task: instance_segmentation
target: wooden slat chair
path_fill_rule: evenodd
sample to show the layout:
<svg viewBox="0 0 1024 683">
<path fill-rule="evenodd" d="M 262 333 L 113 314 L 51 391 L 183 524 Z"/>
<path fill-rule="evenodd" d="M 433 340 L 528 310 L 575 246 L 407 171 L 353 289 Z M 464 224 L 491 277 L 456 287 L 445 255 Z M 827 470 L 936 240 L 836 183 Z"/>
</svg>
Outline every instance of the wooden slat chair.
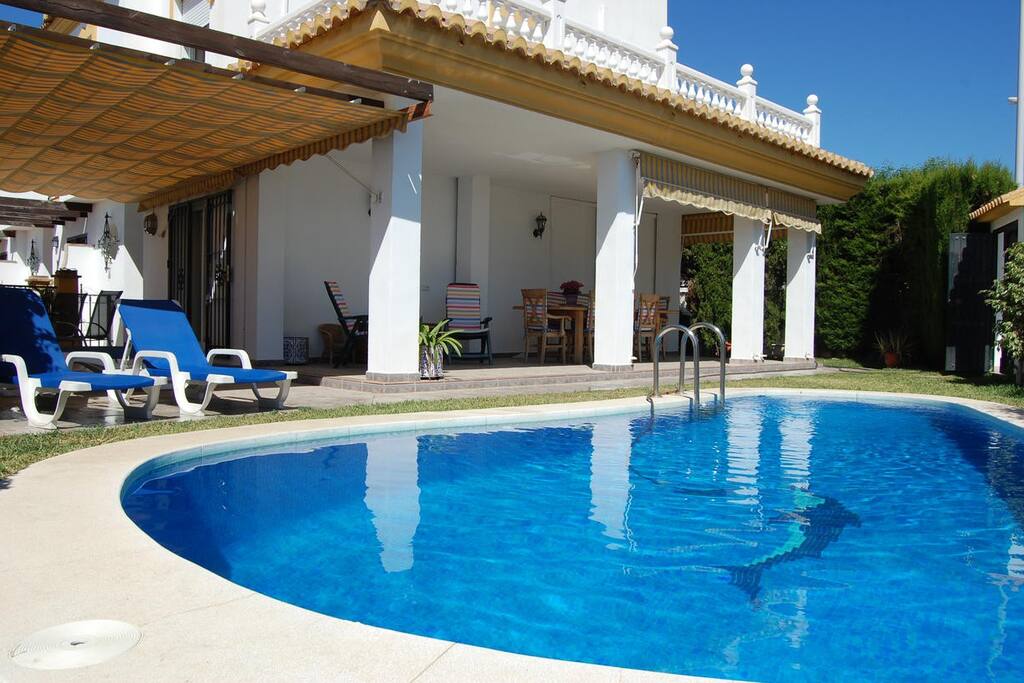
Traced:
<svg viewBox="0 0 1024 683">
<path fill-rule="evenodd" d="M 645 339 L 647 344 L 648 356 L 652 358 L 654 340 L 658 332 L 659 327 L 658 318 L 658 294 L 639 294 L 637 301 L 637 306 L 634 324 L 634 336 L 636 347 L 636 354 L 639 362 L 643 362 L 642 343 Z"/>
<path fill-rule="evenodd" d="M 658 326 L 657 331 L 660 332 L 669 322 L 669 308 L 670 296 L 659 296 L 658 303 Z M 661 359 L 664 360 L 665 356 L 665 347 L 663 343 L 661 350 Z"/>
<path fill-rule="evenodd" d="M 334 367 L 347 364 L 353 359 L 356 344 L 360 342 L 365 343 L 368 331 L 368 315 L 351 315 L 347 302 L 337 282 L 333 281 L 324 281 L 325 288 L 337 315 L 338 321 L 344 331 L 345 337 L 344 344 L 334 363 Z"/>
<path fill-rule="evenodd" d="M 594 341 L 595 319 L 595 299 L 594 292 L 592 291 L 588 294 L 580 294 L 577 302 L 581 305 L 586 306 L 586 311 L 583 336 L 584 357 L 588 355 L 592 364 L 594 360 Z"/>
<path fill-rule="evenodd" d="M 481 318 L 481 294 L 479 285 L 474 283 L 451 283 L 446 287 L 445 308 L 445 315 L 450 330 L 458 330 L 453 336 L 461 342 L 480 341 L 480 352 L 468 352 L 464 347 L 460 357 L 464 359 L 479 359 L 481 363 L 486 360 L 489 364 L 493 365 L 489 325 L 493 317 Z"/>
<path fill-rule="evenodd" d="M 566 363 L 568 344 L 567 326 L 569 318 L 565 316 L 553 316 L 548 313 L 548 293 L 544 288 L 539 289 L 522 289 L 523 305 L 524 339 L 524 363 L 528 362 L 529 351 L 531 340 L 536 340 L 538 348 L 538 353 L 541 365 L 545 362 L 546 352 L 549 345 L 559 348 L 561 352 L 561 363 Z"/>
</svg>

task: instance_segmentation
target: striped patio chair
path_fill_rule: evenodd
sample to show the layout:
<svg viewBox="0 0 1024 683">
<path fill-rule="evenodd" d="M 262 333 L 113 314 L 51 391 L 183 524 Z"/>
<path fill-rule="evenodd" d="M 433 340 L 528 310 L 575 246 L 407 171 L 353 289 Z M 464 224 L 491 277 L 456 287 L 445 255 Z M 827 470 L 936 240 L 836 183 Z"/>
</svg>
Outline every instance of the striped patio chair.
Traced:
<svg viewBox="0 0 1024 683">
<path fill-rule="evenodd" d="M 592 364 L 593 363 L 594 343 L 595 317 L 595 298 L 593 290 L 587 294 L 580 294 L 577 300 L 578 304 L 587 308 L 584 325 L 583 338 L 584 356 L 589 355 Z"/>
<path fill-rule="evenodd" d="M 549 307 L 553 307 L 564 306 L 566 303 L 566 299 L 564 293 L 560 290 L 549 290 L 547 293 L 547 303 Z"/>
<path fill-rule="evenodd" d="M 367 341 L 368 317 L 364 315 L 351 315 L 347 301 L 336 281 L 324 281 L 325 288 L 337 315 L 338 321 L 343 329 L 345 337 L 344 344 L 333 366 L 345 365 L 352 360 L 357 343 Z"/>
<path fill-rule="evenodd" d="M 445 317 L 448 321 L 449 329 L 458 331 L 453 335 L 461 342 L 480 341 L 480 352 L 467 352 L 464 347 L 461 355 L 462 359 L 479 359 L 481 363 L 485 360 L 493 366 L 493 360 L 489 327 L 492 317 L 481 317 L 481 292 L 478 284 L 453 282 L 447 285 L 445 301 Z"/>
</svg>

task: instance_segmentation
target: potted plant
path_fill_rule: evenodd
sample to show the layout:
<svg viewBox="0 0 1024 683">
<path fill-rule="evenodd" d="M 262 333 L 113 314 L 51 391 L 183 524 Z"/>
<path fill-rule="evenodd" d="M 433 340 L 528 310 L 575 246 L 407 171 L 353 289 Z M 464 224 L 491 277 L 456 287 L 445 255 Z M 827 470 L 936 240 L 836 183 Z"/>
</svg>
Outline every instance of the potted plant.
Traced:
<svg viewBox="0 0 1024 683">
<path fill-rule="evenodd" d="M 894 331 L 890 331 L 886 333 L 876 333 L 876 345 L 882 357 L 885 367 L 892 368 L 899 366 L 909 356 L 910 350 L 910 343 L 907 335 L 901 332 Z"/>
<path fill-rule="evenodd" d="M 420 373 L 422 379 L 440 379 L 444 377 L 443 361 L 445 356 L 454 353 L 461 356 L 462 343 L 453 336 L 461 330 L 451 330 L 445 329 L 449 321 L 445 319 L 433 326 L 422 324 L 419 333 L 420 357 Z"/>
<path fill-rule="evenodd" d="M 575 280 L 569 280 L 561 284 L 560 288 L 563 293 L 567 305 L 573 306 L 577 304 L 577 299 L 584 285 L 580 282 Z"/>
</svg>

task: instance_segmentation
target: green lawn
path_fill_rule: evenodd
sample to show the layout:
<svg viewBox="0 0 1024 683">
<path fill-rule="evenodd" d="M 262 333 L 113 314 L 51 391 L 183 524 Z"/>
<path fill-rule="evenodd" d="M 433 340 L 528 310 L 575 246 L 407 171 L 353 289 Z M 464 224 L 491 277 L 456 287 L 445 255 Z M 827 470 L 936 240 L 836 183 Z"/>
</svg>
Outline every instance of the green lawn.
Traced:
<svg viewBox="0 0 1024 683">
<path fill-rule="evenodd" d="M 646 387 L 618 390 L 492 397 L 361 405 L 330 409 L 299 408 L 288 411 L 256 413 L 186 422 L 167 420 L 104 428 L 100 427 L 4 436 L 0 437 L 0 478 L 6 477 L 37 461 L 77 449 L 143 437 L 253 424 L 311 419 L 416 412 L 420 411 L 443 412 L 455 410 L 597 400 L 646 395 Z M 832 389 L 902 392 L 951 396 L 990 401 L 1024 407 L 1024 391 L 1000 378 L 966 379 L 928 371 L 906 370 L 863 370 L 853 362 L 836 372 L 787 377 L 769 377 L 730 382 L 729 386 Z"/>
</svg>

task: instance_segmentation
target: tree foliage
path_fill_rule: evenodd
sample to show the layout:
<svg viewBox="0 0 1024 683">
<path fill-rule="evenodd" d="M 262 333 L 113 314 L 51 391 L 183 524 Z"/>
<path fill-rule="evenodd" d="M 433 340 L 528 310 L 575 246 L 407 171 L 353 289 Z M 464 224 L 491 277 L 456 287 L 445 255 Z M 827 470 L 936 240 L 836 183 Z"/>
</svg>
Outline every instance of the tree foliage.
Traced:
<svg viewBox="0 0 1024 683">
<path fill-rule="evenodd" d="M 999 316 L 995 328 L 995 334 L 1001 337 L 1001 345 L 1011 357 L 1018 361 L 1024 361 L 1024 243 L 1016 243 L 1010 247 L 1002 278 L 996 281 L 991 289 L 986 292 L 987 302 Z M 1016 376 L 1018 384 L 1022 381 L 1019 369 Z"/>
<path fill-rule="evenodd" d="M 920 354 L 915 362 L 941 368 L 945 343 L 945 308 L 949 233 L 967 230 L 969 211 L 1014 187 L 1009 172 L 998 164 L 931 160 L 916 169 L 883 169 L 849 203 L 819 208 L 824 237 L 819 241 L 817 321 L 818 349 L 838 355 L 860 355 L 868 352 L 877 334 L 896 330 L 905 335 Z"/>
</svg>

